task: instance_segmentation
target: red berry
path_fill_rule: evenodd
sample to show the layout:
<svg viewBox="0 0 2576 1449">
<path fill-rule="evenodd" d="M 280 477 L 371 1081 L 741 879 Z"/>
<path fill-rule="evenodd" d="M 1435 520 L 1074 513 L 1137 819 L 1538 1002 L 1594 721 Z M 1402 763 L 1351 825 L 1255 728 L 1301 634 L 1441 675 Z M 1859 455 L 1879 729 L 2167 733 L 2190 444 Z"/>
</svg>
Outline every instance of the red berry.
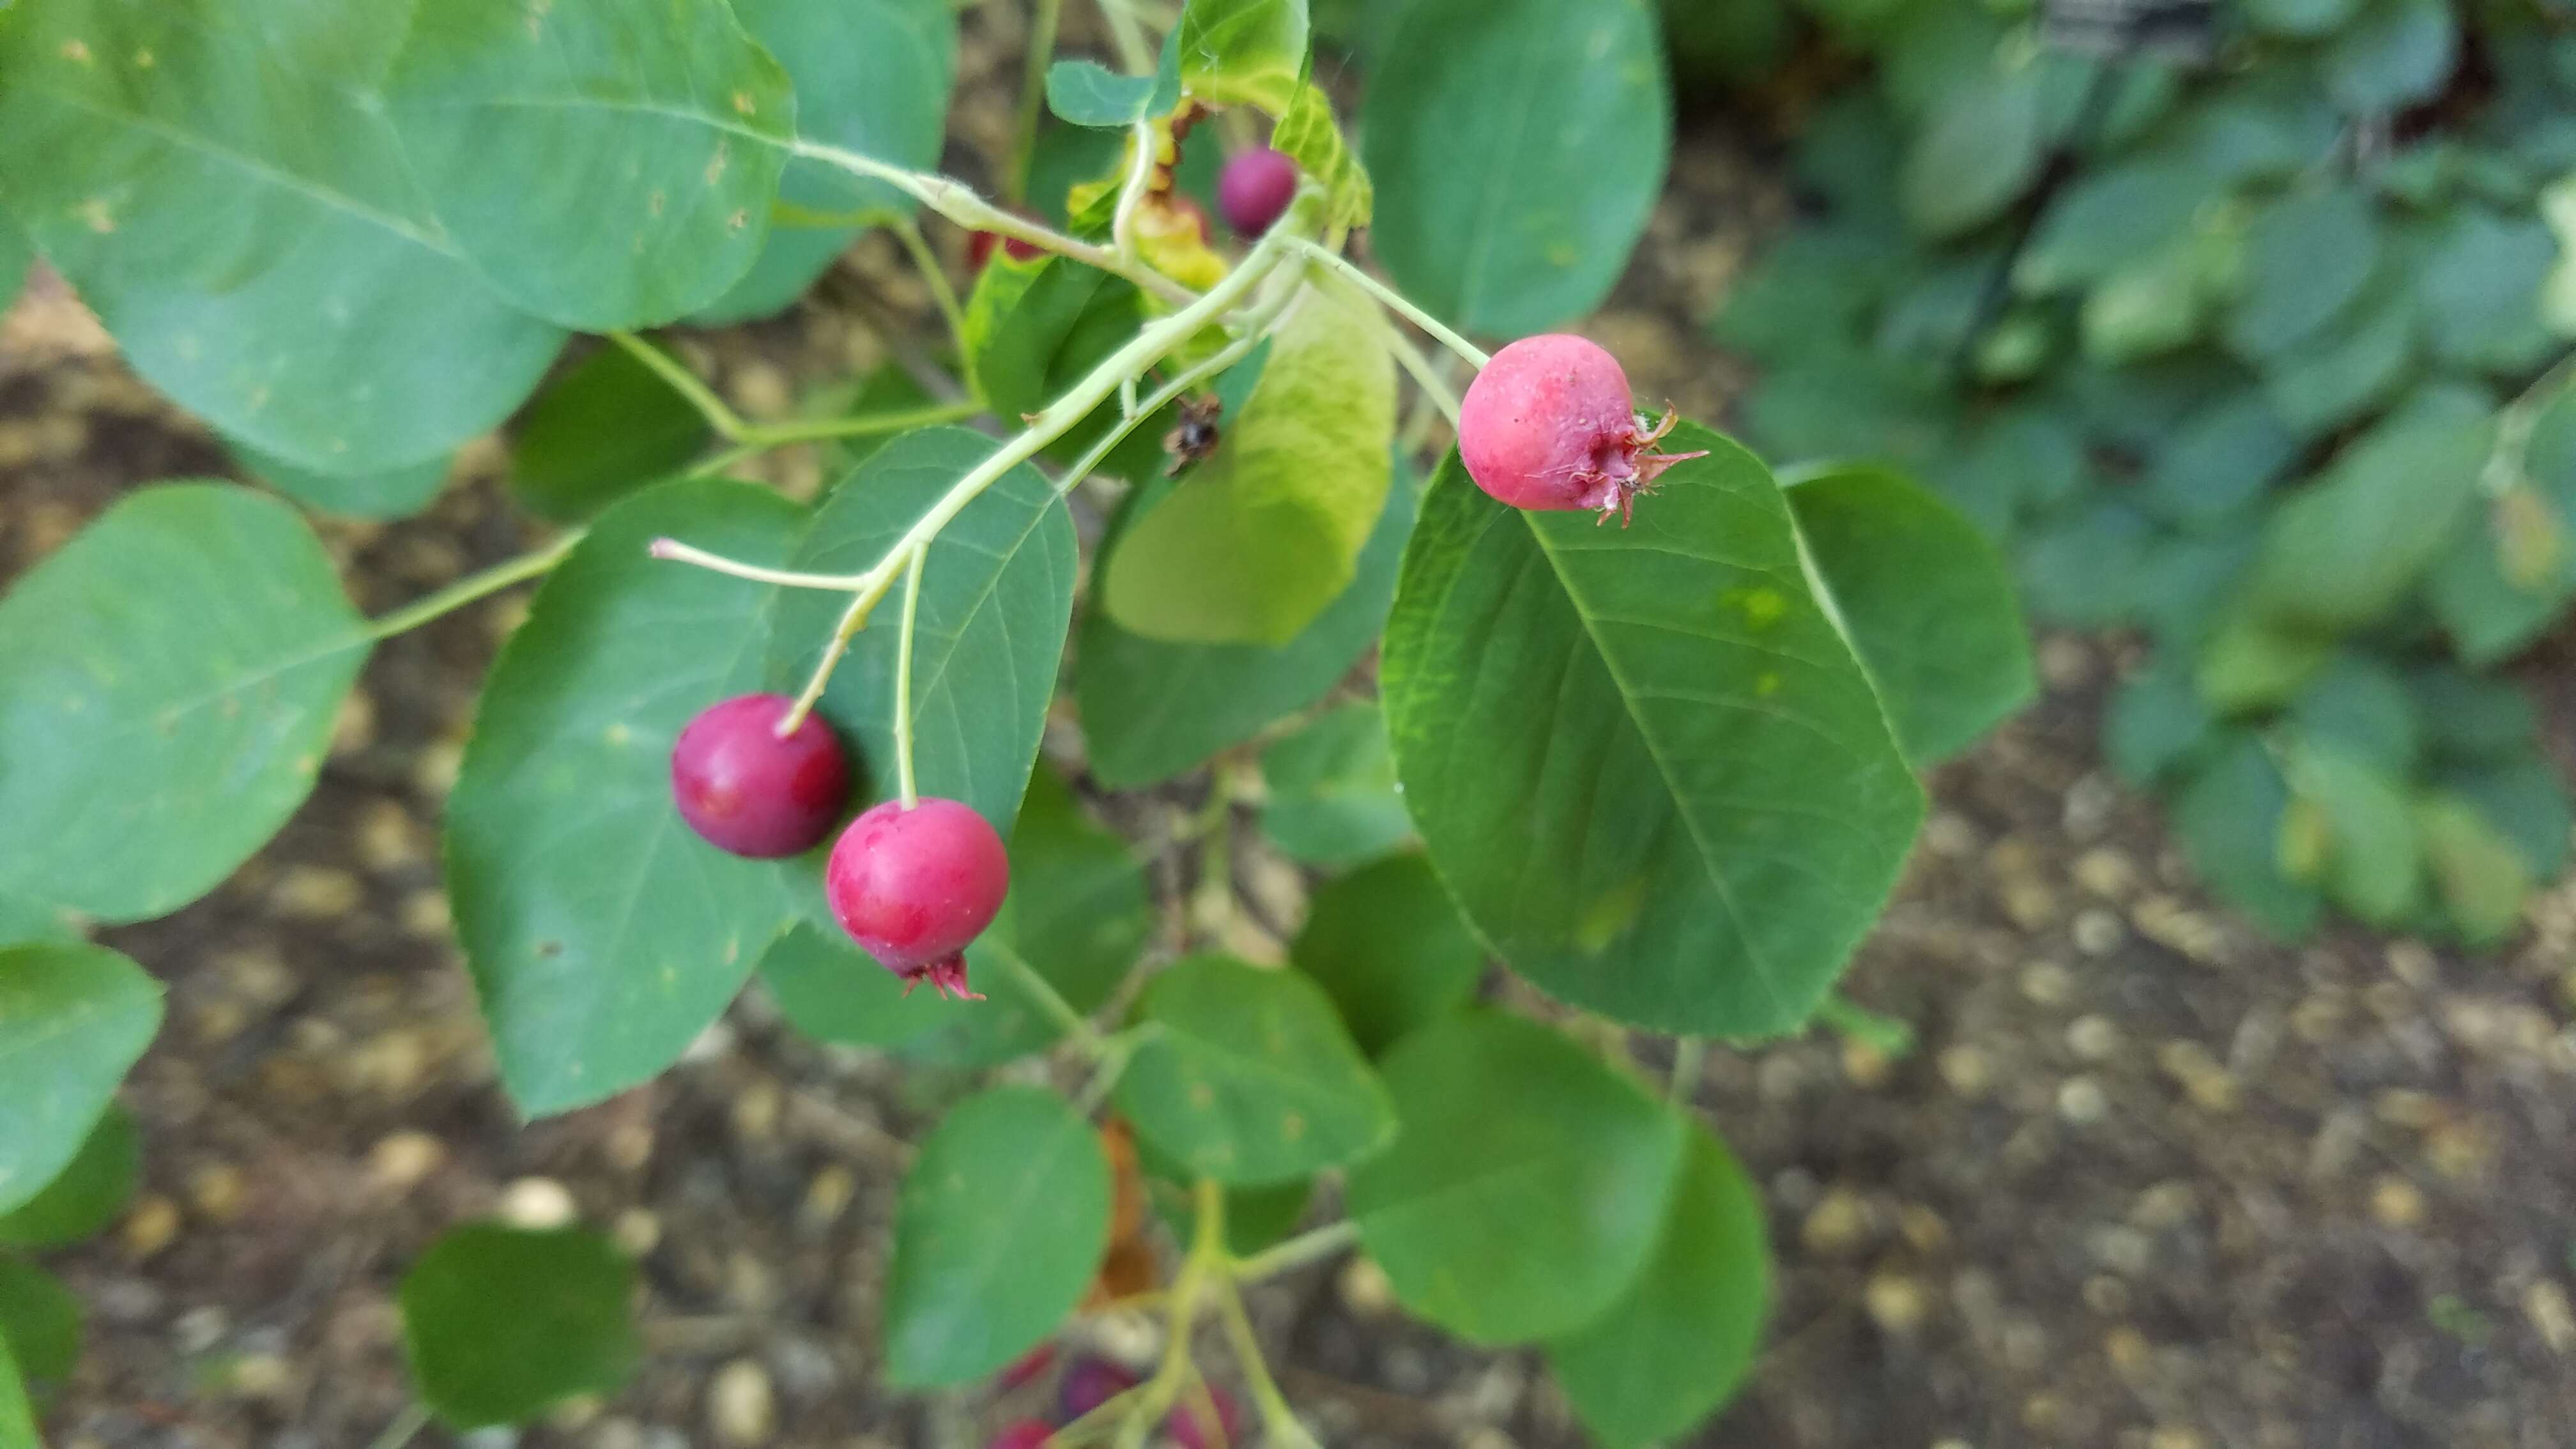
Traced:
<svg viewBox="0 0 2576 1449">
<path fill-rule="evenodd" d="M 1263 147 L 1237 154 L 1226 162 L 1217 184 L 1219 206 L 1230 227 L 1238 234 L 1250 238 L 1265 233 L 1287 209 L 1297 190 L 1300 175 L 1295 162 L 1281 152 Z"/>
<path fill-rule="evenodd" d="M 784 739 L 775 728 L 793 704 L 778 694 L 752 694 L 725 700 L 703 710 L 682 730 L 671 752 L 672 787 L 679 812 L 697 834 L 720 849 L 749 858 L 776 858 L 799 854 L 823 840 L 846 803 L 849 790 L 848 762 L 840 742 L 820 719 L 810 714 Z"/>
<path fill-rule="evenodd" d="M 1139 1377 L 1104 1359 L 1087 1356 L 1068 1365 L 1059 1389 L 1059 1415 L 1064 1422 L 1071 1423 L 1139 1384 Z"/>
<path fill-rule="evenodd" d="M 1595 510 L 1604 518 L 1615 512 L 1626 522 L 1635 500 L 1666 467 L 1706 452 L 1667 454 L 1649 450 L 1676 421 L 1669 411 L 1659 423 L 1636 411 L 1625 374 L 1611 354 L 1580 336 L 1553 334 L 1517 340 L 1494 355 L 1471 383 L 1461 407 L 1457 440 L 1465 467 L 1481 489 L 1510 507 L 1538 510 Z"/>
<path fill-rule="evenodd" d="M 1033 1381 L 1047 1370 L 1052 1364 L 1057 1352 L 1056 1345 L 1044 1342 L 1004 1368 L 998 1376 L 999 1387 L 1005 1392 L 1019 1388 Z"/>
<path fill-rule="evenodd" d="M 1237 1400 L 1224 1389 L 1211 1384 L 1206 1386 L 1206 1392 L 1216 1411 L 1215 1418 L 1222 1427 L 1222 1439 L 1203 1428 L 1194 1395 L 1184 1395 L 1182 1402 L 1167 1418 L 1164 1429 L 1184 1449 L 1214 1449 L 1220 1442 L 1229 1446 L 1241 1444 L 1245 1426 L 1243 1412 Z"/>
<path fill-rule="evenodd" d="M 1006 239 L 996 232 L 978 230 L 970 233 L 967 243 L 967 256 L 970 270 L 980 272 L 989 261 L 997 243 L 1002 244 L 1008 256 L 1017 261 L 1031 260 L 1044 254 L 1044 248 L 1035 243 L 1014 237 Z"/>
<path fill-rule="evenodd" d="M 1054 1431 L 1052 1426 L 1037 1420 L 1021 1420 L 1008 1425 L 990 1441 L 989 1449 L 1043 1449 Z"/>
<path fill-rule="evenodd" d="M 967 988 L 962 950 L 994 920 L 1008 890 L 1009 868 L 1004 846 L 991 825 L 973 809 L 955 800 L 924 798 L 908 811 L 898 800 L 881 803 L 856 817 L 834 846 L 825 875 L 826 897 L 839 923 L 864 950 L 910 984 L 928 980 L 938 994 L 982 1000 Z"/>
</svg>

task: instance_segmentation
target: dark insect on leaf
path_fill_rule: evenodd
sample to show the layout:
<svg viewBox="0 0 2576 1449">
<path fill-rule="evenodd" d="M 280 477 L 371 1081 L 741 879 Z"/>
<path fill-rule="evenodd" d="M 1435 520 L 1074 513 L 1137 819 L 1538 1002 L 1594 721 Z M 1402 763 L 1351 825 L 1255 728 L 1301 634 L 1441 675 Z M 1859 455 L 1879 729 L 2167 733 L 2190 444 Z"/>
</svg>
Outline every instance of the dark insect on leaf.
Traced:
<svg viewBox="0 0 2576 1449">
<path fill-rule="evenodd" d="M 1221 433 L 1217 420 L 1222 411 L 1222 401 L 1213 393 L 1180 400 L 1179 420 L 1163 439 L 1163 447 L 1170 460 L 1165 470 L 1165 477 L 1172 477 L 1213 455 L 1221 443 Z"/>
</svg>

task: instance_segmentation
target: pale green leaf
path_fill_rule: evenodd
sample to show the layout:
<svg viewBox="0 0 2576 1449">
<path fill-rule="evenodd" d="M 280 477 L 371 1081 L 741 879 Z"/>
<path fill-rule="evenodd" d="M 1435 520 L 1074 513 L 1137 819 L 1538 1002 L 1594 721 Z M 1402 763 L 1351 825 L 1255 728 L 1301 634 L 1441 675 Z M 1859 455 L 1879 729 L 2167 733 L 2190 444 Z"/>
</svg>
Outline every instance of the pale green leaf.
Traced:
<svg viewBox="0 0 2576 1449">
<path fill-rule="evenodd" d="M 449 1231 L 424 1251 L 401 1282 L 399 1297 L 407 1357 L 421 1397 L 447 1425 L 462 1430 L 526 1422 L 573 1398 L 612 1393 L 631 1376 L 642 1354 L 634 1321 L 636 1267 L 605 1234 L 577 1227 L 530 1231 L 497 1223 L 473 1223 Z"/>
<path fill-rule="evenodd" d="M 128 958 L 107 948 L 84 945 L 0 946 L 0 1100 L 10 1104 L 10 1131 L 0 1138 L 0 1211 L 9 1211 L 36 1198 L 79 1154 L 127 1071 L 150 1042 L 162 1018 L 161 985 Z"/>
</svg>

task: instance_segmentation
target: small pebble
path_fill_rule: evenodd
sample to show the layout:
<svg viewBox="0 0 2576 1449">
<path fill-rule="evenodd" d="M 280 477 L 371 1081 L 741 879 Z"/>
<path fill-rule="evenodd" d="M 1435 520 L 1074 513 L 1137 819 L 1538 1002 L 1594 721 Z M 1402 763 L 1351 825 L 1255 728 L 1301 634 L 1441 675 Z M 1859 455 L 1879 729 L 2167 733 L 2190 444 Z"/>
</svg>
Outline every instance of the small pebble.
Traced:
<svg viewBox="0 0 2576 1449">
<path fill-rule="evenodd" d="M 2073 938 L 2079 950 L 2090 956 L 2105 956 L 2116 950 L 2126 938 L 2126 928 L 2116 914 L 2100 908 L 2091 908 L 2078 913 L 2073 924 Z"/>
<path fill-rule="evenodd" d="M 2062 1083 L 2057 1093 L 2056 1104 L 2059 1116 L 2074 1125 L 2089 1125 L 2100 1122 L 2108 1113 L 2108 1101 L 2101 1087 L 2089 1077 L 2077 1076 Z"/>
<path fill-rule="evenodd" d="M 375 1185 L 390 1192 L 407 1191 L 425 1180 L 445 1161 L 446 1149 L 438 1139 L 422 1132 L 406 1130 L 392 1133 L 378 1140 L 369 1151 L 367 1159 L 368 1172 Z"/>
<path fill-rule="evenodd" d="M 630 1207 L 620 1212 L 614 1220 L 611 1230 L 611 1237 L 628 1256 L 639 1259 L 649 1256 L 660 1243 L 662 1232 L 660 1220 L 654 1212 L 638 1207 Z"/>
<path fill-rule="evenodd" d="M 754 1359 L 736 1359 L 717 1370 L 708 1390 L 708 1414 L 712 1430 L 720 1441 L 734 1446 L 764 1445 L 776 1432 L 775 1394 L 767 1371 Z"/>
<path fill-rule="evenodd" d="M 2523 1300 L 2525 1313 L 2546 1346 L 2554 1353 L 2565 1357 L 2576 1350 L 2576 1313 L 2571 1313 L 2569 1295 L 2555 1279 L 2544 1278 L 2535 1281 L 2526 1289 Z"/>
<path fill-rule="evenodd" d="M 2066 1039 L 2070 1051 L 2080 1060 L 2092 1063 L 2105 1061 L 2117 1052 L 2120 1044 L 2120 1032 L 2106 1016 L 2089 1014 L 2075 1020 L 2067 1029 Z"/>
<path fill-rule="evenodd" d="M 181 1216 L 178 1206 L 165 1197 L 147 1195 L 137 1199 L 127 1216 L 121 1234 L 124 1247 L 129 1256 L 139 1261 L 154 1257 L 174 1240 L 180 1228 Z"/>
<path fill-rule="evenodd" d="M 2072 994 L 2073 978 L 2066 968 L 2053 962 L 2040 961 L 2026 965 L 2019 974 L 2019 986 L 2025 998 L 2040 1006 L 2052 1007 L 2064 1004 Z"/>
<path fill-rule="evenodd" d="M 187 1186 L 190 1204 L 200 1216 L 213 1223 L 228 1223 L 238 1219 L 246 1202 L 247 1190 L 243 1174 L 233 1166 L 218 1164 L 201 1168 L 191 1174 Z"/>
<path fill-rule="evenodd" d="M 566 1226 L 577 1220 L 578 1210 L 573 1195 L 563 1184 L 548 1178 L 528 1177 L 512 1182 L 503 1190 L 497 1214 L 505 1222 L 522 1229 L 541 1230 Z"/>
<path fill-rule="evenodd" d="M 2383 1174 L 2374 1181 L 2371 1194 L 2371 1210 L 2374 1218 L 2384 1226 L 2396 1229 L 2408 1229 L 2421 1225 L 2426 1215 L 2426 1203 L 2422 1192 L 2409 1180 L 2393 1174 Z"/>
<path fill-rule="evenodd" d="M 1953 1091 L 1964 1097 L 1974 1098 L 1983 1096 L 1992 1083 L 1993 1075 L 1990 1062 L 1986 1054 L 1977 1047 L 1962 1044 L 1943 1049 L 1938 1064 L 1942 1079 Z"/>
<path fill-rule="evenodd" d="M 1883 1331 L 1893 1335 L 1908 1335 L 1922 1324 L 1927 1308 L 1927 1299 L 1920 1285 L 1913 1278 L 1900 1274 L 1882 1273 L 1872 1277 L 1866 1286 L 1864 1295 L 1866 1309 L 1871 1319 Z"/>
<path fill-rule="evenodd" d="M 1837 1255 L 1857 1246 L 1868 1232 L 1869 1219 L 1866 1207 L 1856 1194 L 1839 1187 L 1828 1192 L 1806 1216 L 1801 1226 L 1801 1242 L 1809 1251 L 1822 1255 Z"/>
</svg>

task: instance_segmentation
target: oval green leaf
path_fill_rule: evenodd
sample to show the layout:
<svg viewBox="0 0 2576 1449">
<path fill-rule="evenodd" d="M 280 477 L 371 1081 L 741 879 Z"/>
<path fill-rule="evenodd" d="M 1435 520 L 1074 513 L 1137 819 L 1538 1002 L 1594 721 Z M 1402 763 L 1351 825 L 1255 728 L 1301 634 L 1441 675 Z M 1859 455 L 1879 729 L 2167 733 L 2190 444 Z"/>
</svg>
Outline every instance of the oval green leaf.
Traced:
<svg viewBox="0 0 2576 1449">
<path fill-rule="evenodd" d="M 2380 259 L 2380 229 L 2367 197 L 2356 186 L 2340 185 L 2289 193 L 2269 203 L 2248 223 L 2243 278 L 2224 334 L 2230 348 L 2248 360 L 2270 359 L 2317 333 L 2361 295 Z"/>
<path fill-rule="evenodd" d="M 2471 506 L 2497 426 L 2483 398 L 2461 388 L 2427 389 L 2345 448 L 2325 472 L 2274 507 L 2266 521 L 2251 583 L 2257 604 L 2271 617 L 2320 630 L 2350 631 L 2384 618 L 2400 604 L 2443 552 L 2455 521 Z"/>
<path fill-rule="evenodd" d="M 0 1335 L 0 1449 L 42 1449 L 32 1405 L 18 1366 L 5 1335 Z"/>
<path fill-rule="evenodd" d="M 1228 421 L 1220 451 L 1128 522 L 1104 579 L 1105 608 L 1122 629 L 1145 637 L 1183 643 L 1285 646 L 1315 622 L 1356 577 L 1357 563 L 1390 488 L 1395 398 L 1394 363 L 1374 305 L 1339 283 L 1311 283 L 1276 326 L 1266 365 L 1239 415 Z"/>
<path fill-rule="evenodd" d="M 1378 1057 L 1405 1035 L 1448 1014 L 1472 996 L 1486 960 L 1484 949 L 1467 928 L 1427 860 L 1419 854 L 1403 854 L 1380 861 L 1319 885 L 1310 900 L 1307 919 L 1290 950 L 1291 962 L 1327 992 L 1359 1047 Z"/>
<path fill-rule="evenodd" d="M 115 922 L 170 913 L 212 889 L 268 840 L 308 795 L 328 747 L 337 712 L 371 643 L 320 542 L 289 505 L 228 484 L 175 484 L 148 488 L 126 498 L 18 581 L 0 608 L 0 819 L 0 888 Z"/>
<path fill-rule="evenodd" d="M 2018 198 L 2038 175 L 2044 152 L 2042 80 L 2036 64 L 1983 75 L 1944 93 L 1905 153 L 1899 180 L 1899 198 L 1907 222 L 1921 235 L 1934 238 L 1954 237 L 1992 219 Z"/>
<path fill-rule="evenodd" d="M 140 1139 L 131 1115 L 111 1101 L 72 1158 L 36 1196 L 0 1216 L 0 1245 L 34 1248 L 58 1247 L 87 1237 L 111 1223 L 132 1195 L 140 1170 Z"/>
<path fill-rule="evenodd" d="M 1436 865 L 1479 932 L 1519 972 L 1552 996 L 1653 1029 L 1734 1036 L 1786 1031 L 1803 1023 L 1876 917 L 1920 821 L 1924 800 L 1860 663 L 1808 588 L 1786 500 L 1760 462 L 1726 438 L 1686 424 L 1670 446 L 1712 454 L 1674 467 L 1628 529 L 1601 529 L 1587 515 L 1508 510 L 1475 488 L 1452 453 L 1427 495 L 1387 633 L 1381 687 L 1407 805 Z"/>
<path fill-rule="evenodd" d="M 386 114 L 399 136 L 412 179 L 458 247 L 498 292 L 529 312 L 578 330 L 603 331 L 664 323 L 712 302 L 744 275 L 762 248 L 795 124 L 788 74 L 743 29 L 724 0 L 671 0 L 648 13 L 616 0 L 557 0 L 536 9 L 520 0 L 436 0 L 419 4 L 385 82 Z"/>
<path fill-rule="evenodd" d="M 960 1103 L 922 1144 L 899 1189 L 884 1305 L 883 1336 L 889 1380 L 907 1388 L 966 1383 L 999 1369 L 1054 1330 L 1079 1301 L 1107 1247 L 1111 1188 L 1109 1163 L 1092 1126 L 1052 1093 L 1029 1087 L 1002 1087 Z"/>
<path fill-rule="evenodd" d="M 521 502 L 540 516 L 559 523 L 581 522 L 620 497 L 673 475 L 700 451 L 711 433 L 705 418 L 648 365 L 623 347 L 605 346 L 563 374 L 538 396 L 520 420 L 514 444 L 510 486 Z"/>
<path fill-rule="evenodd" d="M 127 957 L 107 948 L 85 945 L 23 945 L 0 948 L 0 1100 L 10 1104 L 11 1130 L 0 1138 L 0 1211 L 12 1210 L 36 1198 L 74 1159 L 109 1106 L 117 1086 L 157 1032 L 163 1010 L 160 984 Z"/>
<path fill-rule="evenodd" d="M 1158 1028 L 1137 1050 L 1116 1089 L 1119 1107 L 1143 1135 L 1190 1174 L 1240 1186 L 1285 1182 L 1363 1158 L 1384 1145 L 1395 1124 L 1388 1098 L 1321 989 L 1294 971 L 1260 968 L 1225 956 L 1188 957 L 1153 979 L 1140 1004 L 1140 1018 Z"/>
<path fill-rule="evenodd" d="M 899 1047 L 910 1057 L 966 1068 L 994 1066 L 1041 1050 L 1062 1037 L 1067 1029 L 1027 979 L 1038 976 L 1073 1010 L 1087 1015 L 1104 1004 L 1137 960 L 1154 925 L 1142 870 L 1122 838 L 1090 821 L 1052 770 L 1034 771 L 1010 841 L 1011 888 L 1002 913 L 967 952 L 969 981 L 989 999 L 961 1005 L 918 990 L 907 996 L 903 984 L 829 926 L 801 925 L 773 946 L 761 964 L 762 977 L 795 1027 L 817 1039 L 855 1046 Z"/>
<path fill-rule="evenodd" d="M 1337 707 L 1271 744 L 1262 754 L 1262 771 L 1268 797 L 1260 814 L 1263 832 L 1290 858 L 1329 869 L 1361 864 L 1403 846 L 1413 838 L 1413 824 L 1398 793 L 1396 773 L 1382 715 L 1376 706 L 1362 703 Z"/>
<path fill-rule="evenodd" d="M 390 521 L 412 517 L 427 508 L 443 486 L 453 463 L 452 455 L 439 455 L 415 463 L 350 475 L 317 471 L 244 444 L 234 444 L 232 450 L 244 471 L 311 509 L 370 521 Z"/>
<path fill-rule="evenodd" d="M 1787 491 L 1800 536 L 1840 619 L 1879 693 L 1899 742 L 1917 767 L 1927 767 L 1965 748 L 2029 701 L 2035 689 L 2031 650 L 2005 559 L 1982 531 L 1930 491 L 1902 476 L 1879 468 L 1832 468 L 1802 475 Z"/>
<path fill-rule="evenodd" d="M 1252 739 L 1267 725 L 1317 701 L 1342 679 L 1383 628 L 1417 507 L 1415 486 L 1399 474 L 1356 563 L 1353 582 L 1295 638 L 1280 646 L 1171 643 L 1131 634 L 1096 606 L 1087 610 L 1079 639 L 1075 683 L 1092 768 L 1104 784 L 1123 789 L 1150 785 L 1188 771 L 1227 747 Z M 1114 555 L 1121 526 L 1114 523 L 1102 555 Z"/>
<path fill-rule="evenodd" d="M 23 1377 L 24 1394 L 35 1404 L 47 1403 L 65 1388 L 78 1357 L 82 1330 L 80 1301 L 57 1279 L 34 1263 L 0 1252 L 0 1381 Z M 0 1382 L 0 1445 L 8 1444 L 7 1427 L 9 1383 Z"/>
<path fill-rule="evenodd" d="M 68 0 L 15 14 L 0 37 L 0 181 L 15 214 L 114 335 L 139 373 L 234 438 L 299 466 L 359 475 L 439 456 L 500 421 L 538 381 L 562 340 L 561 331 L 511 308 L 476 276 L 412 189 L 401 148 L 383 115 L 380 84 L 402 23 L 366 7 L 315 6 L 290 0 Z M 501 186 L 491 194 L 518 206 L 525 195 Z"/>
<path fill-rule="evenodd" d="M 1305 73 L 1308 60 L 1309 15 L 1306 0 L 1187 0 L 1167 48 L 1167 57 L 1176 57 L 1179 76 L 1193 94 L 1221 102 L 1251 102 L 1276 116 L 1285 112 Z"/>
<path fill-rule="evenodd" d="M 1480 1345 L 1498 1345 L 1570 1333 L 1596 1320 L 1634 1283 L 1655 1243 L 1682 1159 L 1683 1132 L 1656 1101 L 1563 1037 L 1525 1019 L 1479 1012 L 1461 1014 L 1410 1035 L 1385 1058 L 1382 1071 L 1398 1115 L 1396 1142 L 1352 1171 L 1347 1202 L 1365 1247 L 1408 1309 Z"/>
<path fill-rule="evenodd" d="M 420 1397 L 450 1427 L 462 1430 L 525 1422 L 572 1398 L 615 1392 L 632 1373 L 641 1355 L 632 1307 L 638 1281 L 634 1265 L 604 1234 L 578 1227 L 528 1231 L 495 1223 L 474 1223 L 451 1230 L 430 1246 L 406 1275 L 398 1291 L 407 1355 Z"/>
<path fill-rule="evenodd" d="M 923 573 L 914 651 L 912 691 L 915 762 L 920 793 L 964 801 L 1007 835 L 1035 761 L 1069 626 L 1078 550 L 1070 514 L 1050 483 L 1030 465 L 1013 468 L 959 512 L 930 546 Z M 849 575 L 869 568 L 962 477 L 998 447 L 992 438 L 960 428 L 936 428 L 900 437 L 867 458 L 821 502 L 796 550 L 792 568 Z M 835 671 L 821 708 L 843 734 L 862 741 L 882 793 L 893 786 L 893 722 L 902 586 L 899 581 Z M 771 677 L 790 686 L 803 680 L 833 634 L 847 600 L 841 595 L 798 589 L 781 597 L 770 658 Z"/>
<path fill-rule="evenodd" d="M 772 589 L 647 556 L 651 540 L 668 535 L 753 564 L 783 564 L 803 512 L 766 488 L 705 480 L 667 484 L 612 507 L 546 582 L 489 676 L 448 813 L 447 878 L 459 930 L 506 1088 L 522 1111 L 534 1117 L 589 1104 L 648 1079 L 670 1064 L 725 1006 L 763 952 L 814 892 L 812 864 L 737 859 L 692 834 L 671 803 L 668 754 L 680 730 L 707 704 L 759 687 Z"/>
<path fill-rule="evenodd" d="M 1500 336 L 1541 332 L 1598 307 L 1624 270 L 1663 182 L 1671 143 L 1671 107 L 1653 7 L 1638 0 L 1569 5 L 1557 0 L 1417 0 L 1406 8 L 1371 87 L 1362 154 L 1380 190 L 1370 232 L 1374 252 L 1408 297 L 1461 328 Z"/>
<path fill-rule="evenodd" d="M 1683 1164 L 1654 1248 L 1634 1286 L 1591 1326 L 1548 1343 L 1547 1360 L 1583 1423 L 1606 1449 L 1633 1449 L 1681 1437 L 1727 1401 L 1750 1369 L 1768 1307 L 1770 1266 L 1766 1224 L 1760 1196 L 1726 1147 L 1694 1123 L 1686 1131 Z"/>
</svg>

